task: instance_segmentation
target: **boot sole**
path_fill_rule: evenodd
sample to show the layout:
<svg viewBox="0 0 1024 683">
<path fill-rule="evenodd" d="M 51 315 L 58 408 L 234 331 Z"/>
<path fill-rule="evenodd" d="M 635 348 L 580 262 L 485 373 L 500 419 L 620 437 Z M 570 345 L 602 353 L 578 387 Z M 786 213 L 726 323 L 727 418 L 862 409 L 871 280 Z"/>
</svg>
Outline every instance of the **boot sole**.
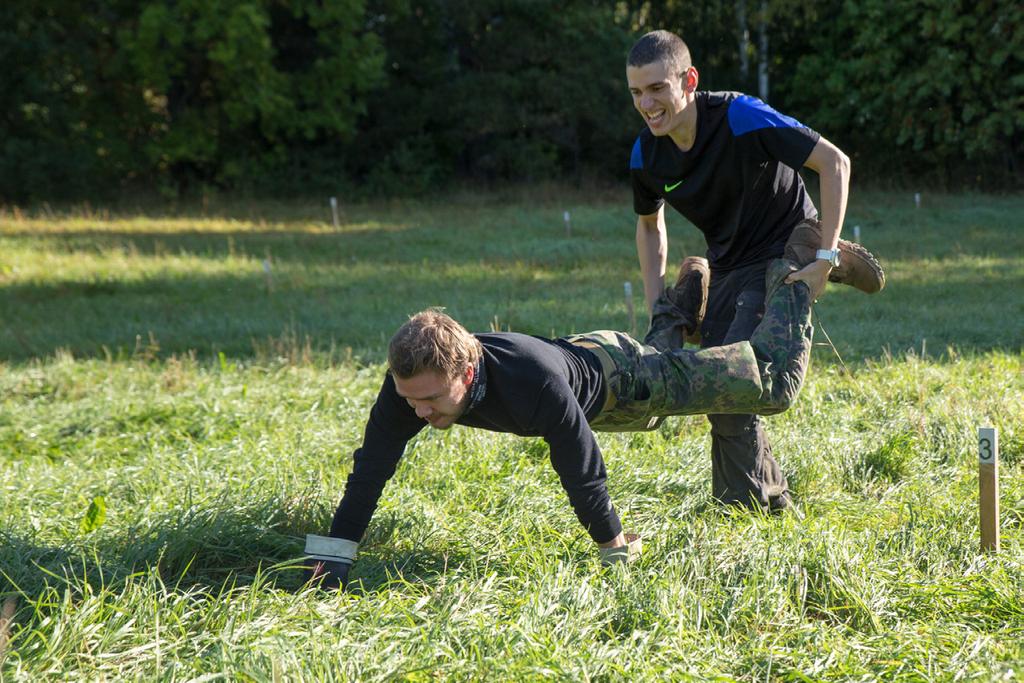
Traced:
<svg viewBox="0 0 1024 683">
<path fill-rule="evenodd" d="M 829 281 L 852 286 L 861 291 L 871 294 L 879 291 L 885 287 L 885 274 L 880 264 L 874 255 L 860 244 L 840 239 L 839 248 L 841 253 L 840 260 L 840 267 L 832 271 L 829 276 Z"/>
<path fill-rule="evenodd" d="M 693 344 L 699 344 L 701 340 L 701 327 L 705 316 L 708 297 L 708 286 L 710 278 L 710 270 L 706 258 L 691 256 L 684 258 L 681 263 L 675 286 L 677 288 L 688 277 L 695 273 L 700 273 L 702 277 L 701 300 L 696 315 L 695 328 L 693 333 L 685 334 L 684 328 L 684 341 Z"/>
<path fill-rule="evenodd" d="M 869 294 L 879 292 L 885 286 L 885 277 L 883 269 L 875 256 L 860 244 L 840 239 L 838 245 L 840 253 L 840 265 L 829 274 L 829 281 L 847 285 Z M 820 244 L 821 234 L 820 223 L 807 221 L 797 226 L 786 245 L 785 258 L 801 266 L 805 266 L 813 261 L 815 252 Z"/>
</svg>

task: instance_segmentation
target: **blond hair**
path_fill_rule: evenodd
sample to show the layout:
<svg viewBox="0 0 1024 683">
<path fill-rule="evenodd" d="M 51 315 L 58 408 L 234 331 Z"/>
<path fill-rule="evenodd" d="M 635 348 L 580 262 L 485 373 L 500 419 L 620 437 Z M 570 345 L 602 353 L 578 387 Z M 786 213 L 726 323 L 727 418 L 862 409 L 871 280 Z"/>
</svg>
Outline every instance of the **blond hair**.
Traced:
<svg viewBox="0 0 1024 683">
<path fill-rule="evenodd" d="M 388 351 L 389 370 L 400 379 L 408 379 L 424 371 L 432 370 L 451 378 L 457 377 L 467 365 L 475 365 L 481 356 L 482 348 L 480 342 L 455 320 L 439 310 L 430 309 L 415 314 L 399 328 L 390 341 Z"/>
</svg>

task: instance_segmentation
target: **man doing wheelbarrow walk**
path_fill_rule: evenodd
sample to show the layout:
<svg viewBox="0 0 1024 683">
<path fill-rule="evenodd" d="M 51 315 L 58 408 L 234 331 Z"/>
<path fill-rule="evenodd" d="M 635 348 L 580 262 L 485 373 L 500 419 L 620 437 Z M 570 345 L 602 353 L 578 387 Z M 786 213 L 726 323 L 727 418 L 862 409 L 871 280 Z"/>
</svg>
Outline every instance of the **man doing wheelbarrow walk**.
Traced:
<svg viewBox="0 0 1024 683">
<path fill-rule="evenodd" d="M 810 290 L 804 282 L 785 283 L 806 261 L 796 244 L 767 269 L 765 315 L 748 340 L 696 351 L 664 348 L 666 341 L 696 334 L 707 297 L 707 265 L 700 257 L 684 259 L 676 285 L 665 291 L 644 344 L 620 332 L 600 331 L 549 339 L 514 333 L 471 334 L 446 314 L 431 310 L 416 314 L 395 333 L 388 347 L 389 370 L 370 413 L 361 447 L 354 452 L 354 465 L 327 536 L 307 536 L 306 555 L 315 562 L 311 576 L 324 588 L 343 587 L 385 485 L 394 474 L 408 442 L 427 425 L 444 430 L 455 424 L 524 436 L 542 437 L 550 447 L 550 459 L 578 519 L 598 546 L 603 562 L 629 561 L 640 551 L 640 539 L 624 532 L 607 490 L 605 464 L 593 431 L 637 431 L 653 429 L 666 417 L 714 412 L 720 414 L 774 414 L 786 410 L 798 396 L 807 368 L 812 339 Z"/>
</svg>

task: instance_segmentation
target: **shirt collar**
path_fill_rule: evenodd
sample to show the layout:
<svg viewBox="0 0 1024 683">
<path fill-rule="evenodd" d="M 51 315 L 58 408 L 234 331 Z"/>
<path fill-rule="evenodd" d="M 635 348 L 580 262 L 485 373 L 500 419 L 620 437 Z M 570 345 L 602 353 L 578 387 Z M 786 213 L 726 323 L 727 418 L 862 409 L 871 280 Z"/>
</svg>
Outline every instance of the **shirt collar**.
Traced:
<svg viewBox="0 0 1024 683">
<path fill-rule="evenodd" d="M 468 390 L 469 398 L 467 406 L 463 414 L 470 412 L 483 400 L 486 394 L 486 374 L 484 361 L 482 355 L 476 364 L 473 382 Z"/>
</svg>

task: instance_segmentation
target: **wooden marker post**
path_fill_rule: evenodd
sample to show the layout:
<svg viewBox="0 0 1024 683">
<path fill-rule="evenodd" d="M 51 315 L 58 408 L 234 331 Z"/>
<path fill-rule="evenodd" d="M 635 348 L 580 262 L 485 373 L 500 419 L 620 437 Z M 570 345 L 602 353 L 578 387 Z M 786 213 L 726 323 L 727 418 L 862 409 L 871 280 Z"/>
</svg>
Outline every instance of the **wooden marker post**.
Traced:
<svg viewBox="0 0 1024 683">
<path fill-rule="evenodd" d="M 15 597 L 9 597 L 4 603 L 0 615 L 0 663 L 4 661 L 5 654 L 9 641 L 9 635 L 16 610 L 17 603 Z"/>
<path fill-rule="evenodd" d="M 1000 543 L 999 532 L 999 499 L 998 476 L 998 435 L 995 428 L 983 427 L 979 429 L 979 499 L 981 546 L 984 551 L 998 551 Z"/>
<path fill-rule="evenodd" d="M 262 262 L 263 269 L 267 294 L 269 295 L 273 294 L 273 285 L 272 262 L 269 247 L 265 253 L 265 258 Z"/>
</svg>

